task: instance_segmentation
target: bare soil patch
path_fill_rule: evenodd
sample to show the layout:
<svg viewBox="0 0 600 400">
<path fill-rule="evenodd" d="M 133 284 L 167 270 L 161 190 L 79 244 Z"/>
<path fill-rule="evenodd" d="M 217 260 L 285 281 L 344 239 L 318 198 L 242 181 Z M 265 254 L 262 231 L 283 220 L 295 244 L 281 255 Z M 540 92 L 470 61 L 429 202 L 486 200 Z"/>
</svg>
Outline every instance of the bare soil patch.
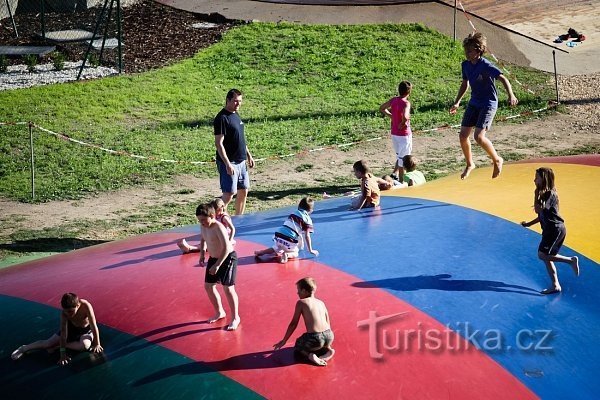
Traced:
<svg viewBox="0 0 600 400">
<path fill-rule="evenodd" d="M 169 185 L 143 186 L 105 193 L 75 201 L 61 201 L 39 204 L 24 204 L 0 198 L 0 243 L 13 243 L 14 234 L 26 230 L 60 229 L 65 226 L 85 221 L 86 228 L 79 239 L 92 241 L 113 240 L 130 234 L 131 227 L 124 229 L 119 223 L 112 226 L 104 222 L 126 219 L 133 215 L 144 215 L 153 206 L 197 204 L 199 199 L 220 194 L 216 170 L 215 177 L 206 179 L 188 175 L 175 177 Z M 551 154 L 572 152 L 598 152 L 600 148 L 600 74 L 560 77 L 560 97 L 567 111 L 527 122 L 497 123 L 489 134 L 499 153 L 509 159 L 539 157 Z M 365 159 L 377 173 L 389 172 L 394 160 L 391 144 L 387 131 L 382 131 L 382 139 L 341 149 L 331 149 L 279 160 L 262 162 L 252 171 L 252 193 L 261 192 L 260 200 L 249 207 L 249 211 L 293 204 L 294 200 L 285 195 L 285 188 L 304 187 L 321 189 L 338 186 L 342 191 L 352 181 L 351 164 L 358 159 Z M 204 30 L 181 31 L 182 27 L 206 17 L 168 8 L 150 1 L 142 1 L 136 12 L 132 13 L 133 7 L 126 8 L 126 23 L 138 28 L 132 30 L 141 36 L 135 38 L 131 28 L 126 31 L 129 56 L 138 59 L 140 64 L 128 63 L 131 72 L 157 67 L 192 55 L 201 48 L 213 44 L 232 23 L 223 21 L 215 31 L 199 33 Z M 414 153 L 425 167 L 434 174 L 441 175 L 460 172 L 463 162 L 456 129 L 445 129 L 433 133 L 414 135 Z M 488 157 L 475 145 L 476 162 L 481 166 L 489 165 Z M 177 224 L 176 218 L 166 218 L 162 226 L 166 228 Z M 161 25 L 148 29 L 147 15 L 154 15 L 150 20 Z M 140 230 L 144 230 L 143 218 L 135 220 Z M 139 52 L 135 53 L 135 43 L 140 43 Z M 134 14 L 140 19 L 134 23 Z M 269 191 L 278 194 L 269 197 Z M 239 113 L 244 117 L 243 108 Z"/>
</svg>

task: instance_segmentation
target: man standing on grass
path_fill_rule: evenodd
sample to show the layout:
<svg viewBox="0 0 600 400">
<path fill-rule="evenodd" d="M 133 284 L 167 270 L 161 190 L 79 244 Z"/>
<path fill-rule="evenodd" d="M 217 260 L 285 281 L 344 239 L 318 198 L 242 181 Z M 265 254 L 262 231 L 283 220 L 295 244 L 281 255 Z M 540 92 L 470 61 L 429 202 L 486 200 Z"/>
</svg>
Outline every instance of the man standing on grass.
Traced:
<svg viewBox="0 0 600 400">
<path fill-rule="evenodd" d="M 248 167 L 254 167 L 254 160 L 246 144 L 244 133 L 244 125 L 237 112 L 242 102 L 242 93 L 236 89 L 232 89 L 227 93 L 225 106 L 216 116 L 214 122 L 214 129 L 216 152 L 216 162 L 220 177 L 221 194 L 226 207 L 236 193 L 235 214 L 240 215 L 244 213 L 250 182 Z"/>
</svg>

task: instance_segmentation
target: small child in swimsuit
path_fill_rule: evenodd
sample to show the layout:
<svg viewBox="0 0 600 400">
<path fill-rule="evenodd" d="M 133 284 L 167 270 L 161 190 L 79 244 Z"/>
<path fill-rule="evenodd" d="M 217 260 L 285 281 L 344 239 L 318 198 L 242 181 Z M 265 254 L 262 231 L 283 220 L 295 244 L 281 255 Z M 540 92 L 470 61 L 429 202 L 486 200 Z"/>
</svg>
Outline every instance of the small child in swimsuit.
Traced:
<svg viewBox="0 0 600 400">
<path fill-rule="evenodd" d="M 379 206 L 380 202 L 380 191 L 377 179 L 372 175 L 364 160 L 361 160 L 354 163 L 353 170 L 355 175 L 360 181 L 360 196 L 354 197 L 351 201 L 351 206 L 350 210 L 359 210 L 363 208 L 370 208 Z"/>
<path fill-rule="evenodd" d="M 400 188 L 407 187 L 408 185 L 395 179 L 392 175 L 385 175 L 380 178 L 375 178 L 377 182 L 378 186 L 381 191 Z"/>
<path fill-rule="evenodd" d="M 236 242 L 233 238 L 236 231 L 230 216 L 226 211 L 225 203 L 220 197 L 210 203 L 215 210 L 216 214 L 215 219 L 225 227 L 229 239 L 234 247 Z M 204 261 L 206 249 L 206 244 L 202 235 L 202 231 L 200 228 L 200 242 L 198 246 L 190 245 L 184 238 L 177 242 L 178 246 L 184 254 L 192 252 L 200 252 L 200 262 Z"/>
<path fill-rule="evenodd" d="M 312 220 L 309 214 L 314 210 L 314 200 L 309 197 L 305 197 L 300 202 L 297 210 L 290 214 L 284 223 L 274 234 L 273 239 L 274 245 L 263 250 L 255 251 L 255 258 L 258 262 L 270 259 L 275 258 L 281 263 L 285 263 L 291 258 L 297 258 L 299 255 L 299 251 L 303 246 L 302 241 L 306 242 L 307 250 L 314 255 L 318 257 L 319 252 L 312 247 L 311 233 L 313 232 L 313 225 Z"/>
<path fill-rule="evenodd" d="M 87 301 L 83 299 L 79 299 L 77 295 L 73 293 L 65 293 L 62 297 L 61 302 L 62 310 L 61 314 L 60 331 L 56 333 L 46 340 L 40 340 L 27 345 L 23 345 L 16 349 L 11 355 L 12 360 L 17 360 L 30 350 L 41 349 L 51 350 L 60 347 L 60 358 L 58 362 L 59 366 L 69 364 L 70 358 L 66 353 L 66 349 L 81 351 L 87 350 L 92 352 L 99 353 L 103 351 L 99 337 L 99 332 L 92 305 Z"/>
<path fill-rule="evenodd" d="M 317 286 L 313 278 L 307 277 L 296 282 L 297 292 L 300 299 L 296 303 L 294 314 L 285 334 L 283 339 L 274 345 L 274 349 L 277 350 L 284 346 L 297 327 L 300 317 L 303 318 L 307 331 L 296 340 L 294 348 L 296 352 L 300 354 L 316 365 L 322 366 L 326 366 L 328 361 L 334 356 L 335 352 L 331 345 L 334 339 L 334 335 L 330 327 L 330 322 L 328 312 L 325 304 L 314 296 Z"/>
</svg>

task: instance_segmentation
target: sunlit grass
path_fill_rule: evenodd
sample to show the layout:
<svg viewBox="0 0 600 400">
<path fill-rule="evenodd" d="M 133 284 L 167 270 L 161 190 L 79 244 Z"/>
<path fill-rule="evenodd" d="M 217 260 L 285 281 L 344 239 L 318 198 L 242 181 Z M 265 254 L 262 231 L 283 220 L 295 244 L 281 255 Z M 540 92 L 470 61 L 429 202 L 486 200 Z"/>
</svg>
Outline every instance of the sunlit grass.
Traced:
<svg viewBox="0 0 600 400">
<path fill-rule="evenodd" d="M 182 161 L 211 161 L 214 155 L 212 119 L 223 105 L 226 91 L 235 86 L 243 91 L 245 100 L 240 113 L 246 124 L 247 139 L 256 158 L 268 157 L 320 146 L 360 140 L 388 133 L 389 125 L 377 112 L 379 105 L 395 94 L 399 80 L 410 80 L 413 84 L 413 130 L 459 123 L 460 115 L 452 116 L 446 112 L 460 85 L 460 63 L 463 58 L 462 49 L 450 39 L 420 25 L 390 25 L 317 26 L 255 23 L 238 27 L 228 32 L 221 42 L 200 52 L 193 58 L 162 69 L 135 75 L 108 78 L 96 81 L 63 84 L 0 92 L 0 121 L 32 121 L 39 125 L 84 141 L 135 154 Z M 170 164 L 112 155 L 61 140 L 35 130 L 36 201 L 81 197 L 86 194 L 154 181 L 163 182 L 180 173 L 192 173 L 199 176 L 215 175 L 214 165 Z M 0 195 L 30 202 L 29 139 L 26 127 L 0 127 Z M 520 102 L 517 108 L 500 107 L 498 117 L 543 107 L 552 96 L 547 74 L 512 66 L 511 71 L 537 92 L 535 96 L 513 85 Z M 505 106 L 506 94 L 500 93 Z"/>
</svg>

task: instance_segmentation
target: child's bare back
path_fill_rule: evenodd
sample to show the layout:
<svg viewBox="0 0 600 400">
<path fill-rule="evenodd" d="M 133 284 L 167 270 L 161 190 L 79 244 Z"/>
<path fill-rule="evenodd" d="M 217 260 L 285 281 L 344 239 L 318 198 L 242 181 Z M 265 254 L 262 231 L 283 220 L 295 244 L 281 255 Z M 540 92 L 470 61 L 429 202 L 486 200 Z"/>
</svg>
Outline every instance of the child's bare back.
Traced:
<svg viewBox="0 0 600 400">
<path fill-rule="evenodd" d="M 297 301 L 301 307 L 302 316 L 308 333 L 322 332 L 330 328 L 328 313 L 325 304 L 320 300 L 314 297 L 308 297 Z"/>
<path fill-rule="evenodd" d="M 320 366 L 326 366 L 328 361 L 332 359 L 335 353 L 331 345 L 334 339 L 334 335 L 330 328 L 330 322 L 328 312 L 324 303 L 313 296 L 316 289 L 316 284 L 313 278 L 307 277 L 296 282 L 297 289 L 297 293 L 300 299 L 296 303 L 293 317 L 289 324 L 283 339 L 275 344 L 273 348 L 278 349 L 285 345 L 287 341 L 295 330 L 301 316 L 303 318 L 307 331 L 297 339 L 294 348 L 299 353 L 306 357 L 311 362 Z"/>
</svg>

